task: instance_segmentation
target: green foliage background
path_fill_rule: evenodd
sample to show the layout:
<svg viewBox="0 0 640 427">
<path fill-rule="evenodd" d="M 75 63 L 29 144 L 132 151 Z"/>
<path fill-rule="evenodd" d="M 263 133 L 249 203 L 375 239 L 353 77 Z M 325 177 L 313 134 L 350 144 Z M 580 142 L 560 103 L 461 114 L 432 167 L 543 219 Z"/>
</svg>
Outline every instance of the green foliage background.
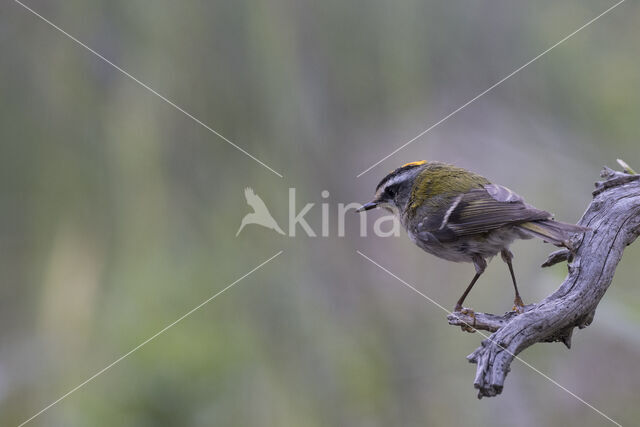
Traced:
<svg viewBox="0 0 640 427">
<path fill-rule="evenodd" d="M 253 225 L 234 237 L 246 212 L 243 187 L 252 186 L 286 230 L 289 186 L 297 189 L 298 206 L 316 202 L 307 220 L 319 231 L 321 202 L 330 202 L 332 235 L 336 235 L 336 204 L 367 201 L 381 175 L 403 163 L 424 158 L 453 162 L 508 186 L 564 221 L 577 221 L 588 202 L 600 167 L 621 158 L 640 170 L 640 6 L 628 1 L 367 174 L 357 174 L 614 3 L 591 0 L 555 2 L 374 0 L 58 1 L 29 0 L 28 5 L 283 174 L 280 179 L 13 2 L 4 2 L 0 7 L 0 425 L 16 425 L 281 249 L 282 255 L 34 420 L 32 426 L 233 426 L 604 425 L 605 419 L 525 366 L 515 362 L 502 397 L 477 401 L 472 385 L 475 368 L 464 359 L 482 339 L 447 326 L 444 313 L 356 254 L 361 250 L 448 308 L 452 306 L 473 273 L 471 265 L 453 264 L 425 255 L 405 238 L 358 237 L 358 216 L 347 218 L 347 237 L 290 238 Z M 638 420 L 640 291 L 638 286 L 640 245 L 629 247 L 591 328 L 576 333 L 570 352 L 560 345 L 536 345 L 521 357 L 625 426 Z M 566 268 L 538 269 L 552 247 L 530 240 L 514 244 L 515 266 L 526 302 L 539 300 L 560 284 Z M 512 293 L 506 268 L 496 259 L 469 298 L 470 307 L 499 313 L 511 308 Z"/>
</svg>

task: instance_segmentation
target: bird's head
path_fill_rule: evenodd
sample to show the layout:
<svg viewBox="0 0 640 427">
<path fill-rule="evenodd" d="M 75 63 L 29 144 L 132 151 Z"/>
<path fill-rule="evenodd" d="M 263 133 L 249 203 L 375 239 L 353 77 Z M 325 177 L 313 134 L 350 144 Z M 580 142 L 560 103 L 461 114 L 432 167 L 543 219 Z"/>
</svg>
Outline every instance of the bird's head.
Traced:
<svg viewBox="0 0 640 427">
<path fill-rule="evenodd" d="M 356 211 L 361 212 L 375 208 L 380 207 L 387 209 L 393 212 L 394 208 L 403 211 L 411 195 L 411 191 L 415 180 L 418 175 L 424 168 L 427 162 L 423 160 L 405 164 L 391 172 L 383 178 L 377 186 L 374 199 L 370 202 L 363 205 Z"/>
</svg>

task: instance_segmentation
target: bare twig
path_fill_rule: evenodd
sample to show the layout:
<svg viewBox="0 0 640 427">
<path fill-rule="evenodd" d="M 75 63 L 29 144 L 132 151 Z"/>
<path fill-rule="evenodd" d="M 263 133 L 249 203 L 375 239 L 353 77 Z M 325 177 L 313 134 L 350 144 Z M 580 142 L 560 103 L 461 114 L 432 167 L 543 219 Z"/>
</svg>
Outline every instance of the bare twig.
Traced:
<svg viewBox="0 0 640 427">
<path fill-rule="evenodd" d="M 568 261 L 570 255 L 570 251 L 565 248 L 552 252 L 547 259 L 540 267 L 549 267 L 556 264 L 561 262 Z"/>
</svg>

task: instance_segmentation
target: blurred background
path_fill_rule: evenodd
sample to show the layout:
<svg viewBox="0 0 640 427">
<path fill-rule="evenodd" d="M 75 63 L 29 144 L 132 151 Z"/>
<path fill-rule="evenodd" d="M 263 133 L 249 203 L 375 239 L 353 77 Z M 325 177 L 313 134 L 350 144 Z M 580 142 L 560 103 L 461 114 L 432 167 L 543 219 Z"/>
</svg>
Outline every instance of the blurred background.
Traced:
<svg viewBox="0 0 640 427">
<path fill-rule="evenodd" d="M 483 339 L 447 325 L 446 314 L 355 253 L 360 250 L 446 307 L 452 307 L 473 274 L 473 266 L 439 260 L 420 251 L 406 238 L 359 237 L 359 216 L 347 214 L 346 237 L 337 237 L 337 203 L 368 202 L 380 177 L 401 164 L 419 159 L 442 160 L 469 168 L 511 188 L 563 221 L 576 222 L 588 204 L 600 167 L 621 158 L 640 170 L 640 5 L 626 2 L 403 150 L 360 177 L 356 175 L 607 8 L 613 1 L 382 1 L 378 0 L 60 1 L 27 0 L 28 5 L 285 176 L 279 178 L 12 1 L 0 7 L 0 425 L 17 425 L 280 250 L 283 254 L 31 422 L 35 426 L 304 426 L 607 425 L 601 416 L 521 363 L 514 362 L 502 396 L 478 401 L 472 385 L 476 367 L 464 359 Z M 560 344 L 538 344 L 520 355 L 527 361 L 623 425 L 633 425 L 639 417 L 640 299 L 640 242 L 628 248 L 591 327 L 575 333 L 571 351 Z M 295 239 L 252 224 L 235 237 L 242 217 L 250 211 L 242 192 L 249 185 L 261 196 L 280 225 L 287 231 L 288 188 L 296 187 L 297 209 L 315 202 L 306 219 L 319 234 L 322 202 L 330 204 L 330 237 L 307 237 L 299 227 Z M 553 248 L 537 240 L 515 243 L 515 266 L 525 303 L 538 301 L 558 287 L 567 270 L 563 264 L 544 271 L 538 267 Z M 477 310 L 500 313 L 511 309 L 513 294 L 506 267 L 495 259 L 466 302 Z"/>
</svg>

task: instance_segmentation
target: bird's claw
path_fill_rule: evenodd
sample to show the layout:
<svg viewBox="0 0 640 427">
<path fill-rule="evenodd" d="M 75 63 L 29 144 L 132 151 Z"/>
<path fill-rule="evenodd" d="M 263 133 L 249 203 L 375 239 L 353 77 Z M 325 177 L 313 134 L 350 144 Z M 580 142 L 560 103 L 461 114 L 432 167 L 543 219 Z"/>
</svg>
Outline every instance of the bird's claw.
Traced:
<svg viewBox="0 0 640 427">
<path fill-rule="evenodd" d="M 518 314 L 522 314 L 525 312 L 524 307 L 525 306 L 514 305 L 511 311 Z"/>
<path fill-rule="evenodd" d="M 520 297 L 519 296 L 514 299 L 514 306 L 513 306 L 511 311 L 516 313 L 519 314 L 523 314 L 525 311 L 525 305 Z"/>
<path fill-rule="evenodd" d="M 476 324 L 476 320 L 475 313 L 472 309 L 468 308 L 460 307 L 455 307 L 454 314 L 458 313 L 464 315 L 471 317 L 473 321 L 471 325 L 465 322 L 460 326 L 462 331 L 472 333 L 476 332 L 475 326 Z"/>
</svg>

